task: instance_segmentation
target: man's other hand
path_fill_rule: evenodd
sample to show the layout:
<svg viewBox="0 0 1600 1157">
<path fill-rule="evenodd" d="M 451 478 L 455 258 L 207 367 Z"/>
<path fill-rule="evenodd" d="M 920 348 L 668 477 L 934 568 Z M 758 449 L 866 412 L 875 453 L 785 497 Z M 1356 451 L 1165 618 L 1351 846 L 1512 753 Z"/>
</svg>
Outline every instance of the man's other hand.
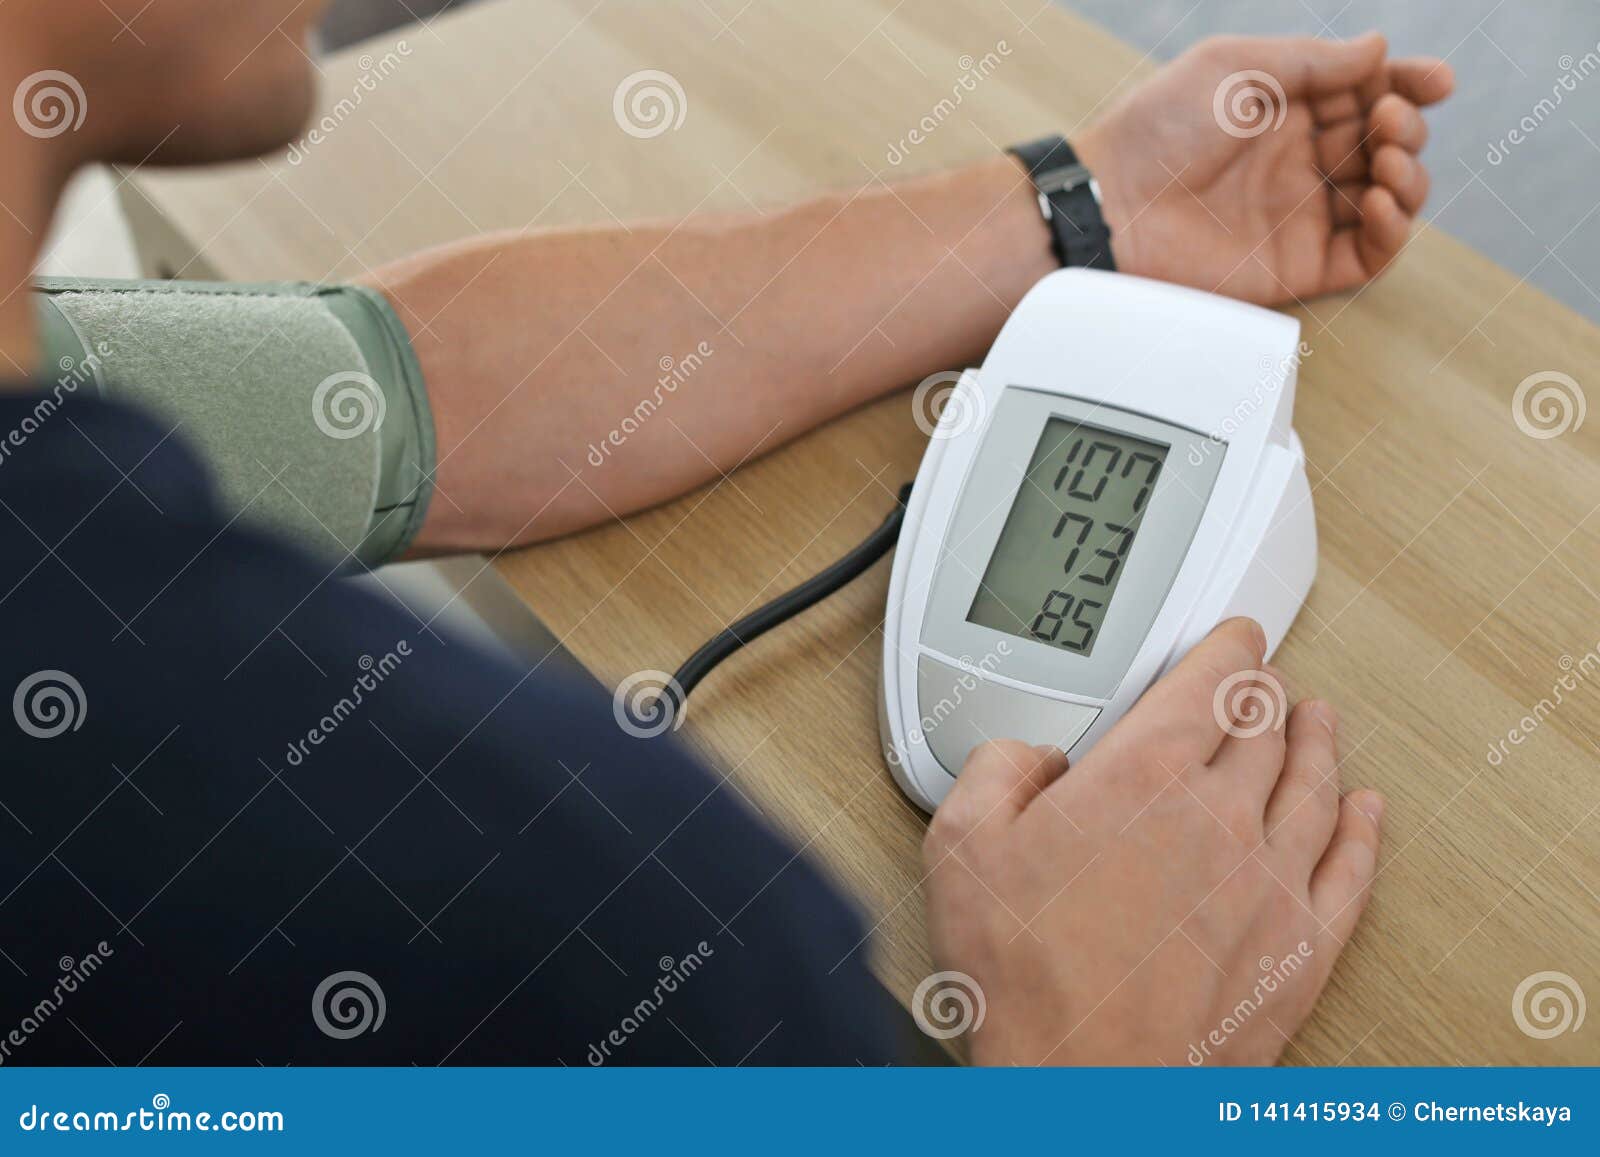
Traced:
<svg viewBox="0 0 1600 1157">
<path fill-rule="evenodd" d="M 1420 109 L 1445 99 L 1455 85 L 1449 65 L 1435 58 L 1388 59 L 1384 37 L 1371 33 L 1346 41 L 1299 38 L 1217 37 L 1200 42 L 1132 90 L 1073 142 L 1100 185 L 1116 263 L 1126 272 L 1172 281 L 1267 305 L 1349 290 L 1375 277 L 1401 250 L 1429 189 L 1429 176 L 1417 156 L 1428 134 Z"/>
</svg>

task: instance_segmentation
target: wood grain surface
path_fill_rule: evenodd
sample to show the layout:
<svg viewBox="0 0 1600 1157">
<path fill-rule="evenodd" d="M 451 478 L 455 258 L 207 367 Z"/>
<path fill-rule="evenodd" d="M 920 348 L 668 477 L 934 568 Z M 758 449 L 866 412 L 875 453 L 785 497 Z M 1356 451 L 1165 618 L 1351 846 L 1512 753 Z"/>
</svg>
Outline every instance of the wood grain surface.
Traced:
<svg viewBox="0 0 1600 1157">
<path fill-rule="evenodd" d="M 1296 422 L 1309 458 L 1322 552 L 1317 584 L 1276 660 L 1295 687 L 1334 700 L 1345 715 L 1345 782 L 1382 788 L 1391 801 L 1375 899 L 1316 1013 L 1287 1052 L 1296 1063 L 1600 1063 L 1600 1023 L 1540 1040 L 1519 1028 L 1512 996 L 1526 976 L 1555 970 L 1600 997 L 1600 518 L 1600 419 L 1548 438 L 1525 434 L 1512 408 L 1516 387 L 1533 373 L 1565 372 L 1583 388 L 1600 380 L 1600 330 L 1433 228 L 1423 228 L 1390 274 L 1364 292 L 1295 309 L 1312 352 L 1302 367 Z M 355 48 L 324 63 L 325 139 L 305 146 L 300 162 L 253 163 L 199 175 L 136 173 L 129 185 L 222 277 L 340 279 L 422 246 L 481 230 L 771 206 L 810 193 L 980 157 L 1008 142 L 1077 125 L 1153 66 L 1092 25 L 1050 6 L 871 0 L 594 3 L 486 3 L 389 40 Z M 495 564 L 578 659 L 611 685 L 639 669 L 670 668 L 731 619 L 830 563 L 878 524 L 924 448 L 903 391 L 747 464 L 701 493 L 590 533 L 501 557 Z M 903 1001 L 929 969 L 918 886 L 922 818 L 894 788 L 880 757 L 875 716 L 887 563 L 726 664 L 693 697 L 681 735 L 733 774 L 734 785 L 835 874 L 868 914 L 875 969 Z M 642 68 L 667 70 L 683 88 L 682 127 L 643 140 L 619 130 L 611 102 L 621 79 Z M 897 166 L 888 155 L 925 116 L 938 124 Z M 1000 63 L 967 92 L 957 82 L 989 53 Z M 869 334 L 836 334 L 842 352 Z"/>
</svg>

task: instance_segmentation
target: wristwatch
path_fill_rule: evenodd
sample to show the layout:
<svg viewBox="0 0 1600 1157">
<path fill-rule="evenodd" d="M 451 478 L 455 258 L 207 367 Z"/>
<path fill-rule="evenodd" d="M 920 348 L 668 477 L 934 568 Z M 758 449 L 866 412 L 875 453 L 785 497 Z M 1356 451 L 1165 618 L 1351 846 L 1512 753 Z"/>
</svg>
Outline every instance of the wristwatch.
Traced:
<svg viewBox="0 0 1600 1157">
<path fill-rule="evenodd" d="M 1050 136 L 1008 149 L 1028 171 L 1035 185 L 1041 214 L 1052 232 L 1054 252 L 1062 265 L 1115 270 L 1110 241 L 1110 230 L 1103 218 L 1099 185 L 1062 136 Z"/>
</svg>

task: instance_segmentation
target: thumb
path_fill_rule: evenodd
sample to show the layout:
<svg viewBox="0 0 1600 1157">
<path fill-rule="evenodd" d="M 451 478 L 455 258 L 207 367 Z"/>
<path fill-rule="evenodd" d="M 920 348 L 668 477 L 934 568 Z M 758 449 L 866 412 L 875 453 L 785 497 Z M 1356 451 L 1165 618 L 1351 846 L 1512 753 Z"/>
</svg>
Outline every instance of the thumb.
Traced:
<svg viewBox="0 0 1600 1157">
<path fill-rule="evenodd" d="M 1285 41 L 1283 64 L 1279 78 L 1290 96 L 1322 97 L 1335 94 L 1357 86 L 1377 72 L 1386 56 L 1387 46 L 1385 38 L 1374 30 L 1347 40 L 1331 40 L 1312 37 L 1291 38 Z"/>
</svg>

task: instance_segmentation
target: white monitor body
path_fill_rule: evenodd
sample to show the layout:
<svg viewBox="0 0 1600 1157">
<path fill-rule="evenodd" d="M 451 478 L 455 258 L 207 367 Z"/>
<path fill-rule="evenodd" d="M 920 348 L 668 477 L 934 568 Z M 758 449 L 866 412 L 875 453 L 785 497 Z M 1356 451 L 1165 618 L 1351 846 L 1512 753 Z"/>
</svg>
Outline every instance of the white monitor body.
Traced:
<svg viewBox="0 0 1600 1157">
<path fill-rule="evenodd" d="M 1316 531 L 1301 445 L 1292 427 L 1300 325 L 1288 316 L 1206 293 L 1120 274 L 1073 269 L 1050 274 L 1029 292 L 1005 325 L 980 369 L 963 373 L 943 411 L 917 475 L 894 560 L 884 630 L 879 726 L 889 767 L 909 798 L 931 812 L 947 794 L 971 749 L 987 739 L 1015 738 L 1081 755 L 1184 653 L 1226 617 L 1249 615 L 1265 628 L 1270 655 L 1290 626 L 1312 583 L 1316 565 Z M 1066 565 L 1032 619 L 1021 601 L 1042 584 L 1037 567 L 1052 550 L 1069 556 L 1086 523 L 1107 537 L 1083 541 L 1087 557 L 1098 544 L 1105 562 Z M 1094 526 L 1098 505 L 1072 507 L 1065 494 L 1112 503 L 1079 469 L 1092 455 L 1091 473 L 1103 471 L 1123 505 Z M 1087 571 L 1115 578 L 1110 594 L 1088 599 Z M 1051 610 L 1072 604 L 1074 591 L 1082 620 Z M 1064 509 L 1054 537 L 1042 530 Z"/>
</svg>

